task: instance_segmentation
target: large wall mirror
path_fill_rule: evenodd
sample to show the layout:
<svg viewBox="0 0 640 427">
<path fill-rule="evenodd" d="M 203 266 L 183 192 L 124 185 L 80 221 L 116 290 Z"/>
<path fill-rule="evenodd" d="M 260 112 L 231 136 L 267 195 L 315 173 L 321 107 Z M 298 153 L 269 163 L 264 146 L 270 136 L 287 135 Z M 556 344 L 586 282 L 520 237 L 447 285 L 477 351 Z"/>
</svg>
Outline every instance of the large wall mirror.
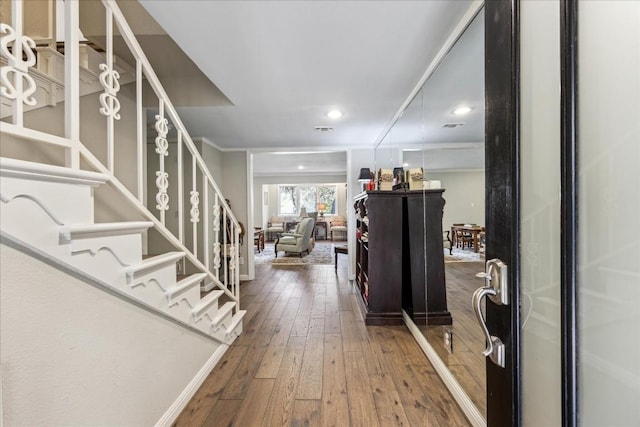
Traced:
<svg viewBox="0 0 640 427">
<path fill-rule="evenodd" d="M 442 196 L 445 200 L 442 222 L 444 263 L 447 305 L 452 321 L 450 325 L 429 324 L 429 319 L 412 315 L 413 321 L 430 347 L 432 353 L 464 391 L 465 397 L 479 418 L 486 418 L 485 358 L 482 354 L 485 344 L 484 335 L 475 317 L 471 304 L 472 293 L 484 283 L 474 275 L 484 270 L 483 228 L 485 223 L 484 129 L 484 15 L 481 7 L 423 83 L 376 149 L 376 169 L 403 167 L 405 171 L 423 170 L 423 196 L 432 188 L 444 189 Z M 424 267 L 428 270 L 429 264 L 425 254 Z M 425 282 L 425 296 L 429 301 L 429 293 Z M 468 110 L 456 111 L 465 106 Z M 425 238 L 436 238 L 432 235 Z"/>
</svg>

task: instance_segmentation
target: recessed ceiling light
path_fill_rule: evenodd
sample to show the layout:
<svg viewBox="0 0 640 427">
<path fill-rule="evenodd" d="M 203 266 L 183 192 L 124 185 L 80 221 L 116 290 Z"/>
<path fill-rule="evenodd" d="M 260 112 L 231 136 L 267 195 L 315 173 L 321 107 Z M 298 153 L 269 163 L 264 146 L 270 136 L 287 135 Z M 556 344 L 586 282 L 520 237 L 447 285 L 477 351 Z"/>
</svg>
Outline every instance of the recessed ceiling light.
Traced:
<svg viewBox="0 0 640 427">
<path fill-rule="evenodd" d="M 304 169 L 304 166 L 303 165 L 299 165 L 298 168 L 300 170 Z"/>
<path fill-rule="evenodd" d="M 339 110 L 332 110 L 327 113 L 327 116 L 332 119 L 337 119 L 343 116 L 343 113 Z"/>
<path fill-rule="evenodd" d="M 455 115 L 463 115 L 468 113 L 472 110 L 470 107 L 466 106 L 462 106 L 454 110 L 453 113 Z"/>
<path fill-rule="evenodd" d="M 408 167 L 409 165 L 409 163 L 403 163 L 403 167 Z"/>
</svg>

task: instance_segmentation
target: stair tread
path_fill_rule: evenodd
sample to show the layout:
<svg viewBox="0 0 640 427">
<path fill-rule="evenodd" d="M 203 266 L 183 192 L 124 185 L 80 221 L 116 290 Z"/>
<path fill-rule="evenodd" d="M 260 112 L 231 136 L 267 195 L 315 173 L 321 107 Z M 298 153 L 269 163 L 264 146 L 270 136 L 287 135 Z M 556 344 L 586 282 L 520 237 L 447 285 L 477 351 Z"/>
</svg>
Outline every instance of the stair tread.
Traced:
<svg viewBox="0 0 640 427">
<path fill-rule="evenodd" d="M 195 273 L 197 274 L 185 275 L 177 275 L 177 283 L 166 291 L 166 295 L 170 298 L 172 298 L 176 295 L 178 295 L 191 288 L 208 276 L 206 273 Z"/>
<path fill-rule="evenodd" d="M 164 254 L 157 255 L 153 255 L 149 257 L 143 259 L 140 263 L 135 266 L 128 267 L 131 269 L 135 269 L 135 267 L 143 265 L 155 264 L 159 264 L 180 259 L 185 256 L 184 252 L 176 251 L 172 252 L 168 252 Z"/>
<path fill-rule="evenodd" d="M 206 297 L 202 298 L 200 302 L 197 306 L 193 308 L 192 313 L 196 318 L 200 318 L 204 311 L 211 307 L 213 304 L 217 304 L 218 299 L 224 292 L 220 290 L 216 290 L 218 291 L 213 291 L 209 293 Z"/>
<path fill-rule="evenodd" d="M 68 240 L 86 237 L 90 237 L 95 234 L 108 235 L 120 235 L 141 233 L 153 226 L 153 222 L 143 221 L 126 221 L 124 222 L 98 223 L 88 224 L 72 224 L 61 227 L 60 232 L 61 236 Z"/>
<path fill-rule="evenodd" d="M 247 312 L 246 310 L 239 310 L 232 316 L 232 321 L 230 325 L 228 325 L 227 330 L 229 331 L 233 331 L 243 319 Z"/>
<path fill-rule="evenodd" d="M 0 172 L 2 176 L 9 176 L 42 181 L 71 183 L 97 186 L 109 181 L 109 176 L 101 173 L 39 163 L 2 157 L 0 157 Z"/>
<path fill-rule="evenodd" d="M 185 252 L 174 251 L 144 259 L 138 263 L 130 266 L 125 269 L 129 281 L 138 273 L 171 264 L 176 262 L 185 256 Z"/>
<path fill-rule="evenodd" d="M 231 301 L 224 304 L 219 310 L 217 315 L 212 320 L 212 324 L 215 325 L 219 324 L 229 313 L 236 306 L 235 302 Z"/>
</svg>

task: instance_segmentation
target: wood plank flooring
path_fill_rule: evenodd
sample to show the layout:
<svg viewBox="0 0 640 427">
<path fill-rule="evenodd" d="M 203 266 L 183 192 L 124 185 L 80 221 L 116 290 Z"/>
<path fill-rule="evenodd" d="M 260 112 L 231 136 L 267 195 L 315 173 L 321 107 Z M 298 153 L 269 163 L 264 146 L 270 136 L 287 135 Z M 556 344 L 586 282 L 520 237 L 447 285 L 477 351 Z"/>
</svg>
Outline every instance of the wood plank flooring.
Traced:
<svg viewBox="0 0 640 427">
<path fill-rule="evenodd" d="M 241 284 L 241 306 L 247 310 L 243 332 L 208 377 L 176 421 L 175 426 L 367 426 L 469 426 L 468 422 L 405 326 L 365 326 L 347 277 L 346 262 L 342 262 L 336 275 L 333 265 L 284 266 L 256 265 L 256 280 Z"/>
</svg>

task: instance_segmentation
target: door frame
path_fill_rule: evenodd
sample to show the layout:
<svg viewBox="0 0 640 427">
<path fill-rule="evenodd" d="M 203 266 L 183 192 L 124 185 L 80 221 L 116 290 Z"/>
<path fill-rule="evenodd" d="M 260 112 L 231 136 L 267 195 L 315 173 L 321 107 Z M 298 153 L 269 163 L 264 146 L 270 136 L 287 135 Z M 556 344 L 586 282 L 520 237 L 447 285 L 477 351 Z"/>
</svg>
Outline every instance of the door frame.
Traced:
<svg viewBox="0 0 640 427">
<path fill-rule="evenodd" d="M 560 3 L 561 100 L 561 257 L 561 298 L 560 302 L 561 336 L 562 410 L 562 425 L 568 427 L 576 427 L 578 410 L 577 331 L 578 304 L 577 295 L 577 270 L 578 242 L 577 236 L 578 228 L 577 222 L 578 196 L 577 150 L 578 86 L 577 66 L 578 44 L 578 0 L 565 0 Z"/>
<path fill-rule="evenodd" d="M 520 204 L 519 198 L 520 176 L 520 77 L 519 0 L 485 1 L 485 158 L 486 260 L 498 258 L 508 265 L 509 305 L 498 305 L 486 299 L 486 322 L 489 332 L 501 339 L 505 346 L 505 367 L 501 368 L 487 358 L 486 364 L 487 398 L 487 426 L 515 426 L 521 424 L 521 392 L 520 283 Z"/>
<path fill-rule="evenodd" d="M 520 255 L 519 250 L 520 230 L 519 187 L 520 174 L 519 129 L 520 118 L 519 91 L 520 86 L 519 63 L 519 0 L 485 2 L 485 56 L 486 138 L 485 145 L 486 189 L 487 259 L 499 258 L 509 264 L 510 306 L 498 306 L 487 300 L 487 326 L 491 332 L 504 339 L 506 346 L 506 366 L 504 370 L 487 361 L 487 425 L 521 425 L 522 420 L 520 310 Z M 577 340 L 577 254 L 578 250 L 577 227 L 578 178 L 577 171 L 578 147 L 577 135 L 578 99 L 577 59 L 578 51 L 578 0 L 559 1 L 560 12 L 561 112 L 561 237 L 561 331 L 562 425 L 570 427 L 577 426 L 578 403 Z"/>
</svg>

